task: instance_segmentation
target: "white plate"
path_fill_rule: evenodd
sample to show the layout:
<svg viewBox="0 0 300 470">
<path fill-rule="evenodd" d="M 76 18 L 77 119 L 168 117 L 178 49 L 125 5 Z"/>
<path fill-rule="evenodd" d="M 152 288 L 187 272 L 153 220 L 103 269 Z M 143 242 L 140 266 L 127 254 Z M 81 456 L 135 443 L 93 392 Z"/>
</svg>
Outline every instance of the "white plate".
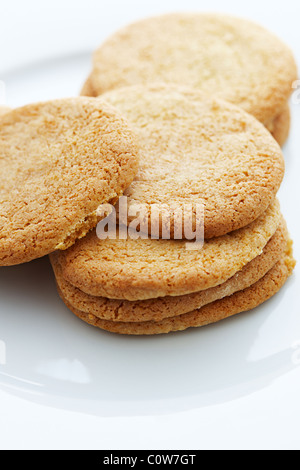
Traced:
<svg viewBox="0 0 300 470">
<path fill-rule="evenodd" d="M 49 262 L 47 258 L 20 266 L 0 269 L 0 448 L 25 448 L 146 449 L 299 448 L 300 336 L 299 291 L 299 268 L 280 293 L 260 308 L 208 327 L 159 337 L 139 338 L 116 336 L 90 327 L 73 315 L 59 300 Z M 2 74 L 1 79 L 7 83 L 7 102 L 12 106 L 52 98 L 77 95 L 91 65 L 89 52 L 40 62 Z M 284 150 L 287 168 L 285 181 L 280 191 L 282 208 L 295 242 L 295 256 L 300 259 L 299 185 L 300 165 L 300 105 L 292 104 L 293 125 L 290 139 Z"/>
</svg>

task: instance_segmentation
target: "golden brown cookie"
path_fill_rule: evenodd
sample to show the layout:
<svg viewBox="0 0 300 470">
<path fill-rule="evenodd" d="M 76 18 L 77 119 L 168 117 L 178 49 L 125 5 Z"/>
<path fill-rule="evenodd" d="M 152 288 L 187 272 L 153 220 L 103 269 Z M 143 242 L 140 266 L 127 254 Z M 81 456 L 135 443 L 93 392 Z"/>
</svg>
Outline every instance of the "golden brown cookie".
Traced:
<svg viewBox="0 0 300 470">
<path fill-rule="evenodd" d="M 96 99 L 78 97 L 33 104 L 12 111 L 1 117 L 0 136 L 0 266 L 6 266 L 22 263 L 48 254 L 57 249 L 66 249 L 96 225 L 99 219 L 96 213 L 99 204 L 110 201 L 115 201 L 131 183 L 137 171 L 138 165 L 138 146 L 134 135 L 127 123 L 114 108 Z"/>
<path fill-rule="evenodd" d="M 126 322 L 102 320 L 93 315 L 81 311 L 75 308 L 64 298 L 63 294 L 59 290 L 60 296 L 70 310 L 81 319 L 93 326 L 115 333 L 127 335 L 149 335 L 164 334 L 177 331 L 182 331 L 192 327 L 201 327 L 209 324 L 218 322 L 234 315 L 254 309 L 268 300 L 276 294 L 284 285 L 292 273 L 295 266 L 292 251 L 292 243 L 289 242 L 286 254 L 282 258 L 263 278 L 253 285 L 246 289 L 229 296 L 186 314 L 164 319 L 158 322 L 151 321 L 145 322 Z"/>
<path fill-rule="evenodd" d="M 143 300 L 169 296 L 176 296 L 194 293 L 214 287 L 225 282 L 261 253 L 278 228 L 281 220 L 280 206 L 277 200 L 261 217 L 248 226 L 224 236 L 212 239 L 206 242 L 203 247 L 193 250 L 187 249 L 186 243 L 182 241 L 169 240 L 133 239 L 121 230 L 116 239 L 99 240 L 94 230 L 66 251 L 58 253 L 58 261 L 62 270 L 62 275 L 67 281 L 87 294 L 115 299 L 134 300 Z"/>
<path fill-rule="evenodd" d="M 222 14 L 196 13 L 175 13 L 146 19 L 127 26 L 114 34 L 102 44 L 94 54 L 91 82 L 94 94 L 98 95 L 115 88 L 158 81 L 188 85 L 201 90 L 207 95 L 217 96 L 240 106 L 263 123 L 268 123 L 275 119 L 286 104 L 292 91 L 292 83 L 298 78 L 295 60 L 290 48 L 276 36 L 261 26 L 245 19 Z"/>
<path fill-rule="evenodd" d="M 239 108 L 219 100 L 204 97 L 202 93 L 180 86 L 151 85 L 123 88 L 104 94 L 102 98 L 120 110 L 132 125 L 139 138 L 141 147 L 140 168 L 134 181 L 124 194 L 128 197 L 129 210 L 141 206 L 148 215 L 148 234 L 158 233 L 161 238 L 163 231 L 161 220 L 158 214 L 160 207 L 162 212 L 169 208 L 170 238 L 177 238 L 178 227 L 182 227 L 184 218 L 194 233 L 199 222 L 197 215 L 197 206 L 204 206 L 204 234 L 206 239 L 223 235 L 250 224 L 262 214 L 274 199 L 284 176 L 284 161 L 281 149 L 262 124 Z M 133 221 L 136 213 L 133 209 L 133 216 L 126 216 L 120 220 L 125 224 Z M 191 207 L 190 213 L 186 215 L 185 207 Z"/>
<path fill-rule="evenodd" d="M 282 220 L 280 226 L 272 238 L 265 247 L 263 253 L 252 261 L 225 283 L 213 288 L 197 293 L 183 296 L 171 297 L 167 297 L 136 302 L 112 300 L 102 297 L 94 297 L 87 294 L 73 286 L 63 278 L 60 266 L 58 260 L 58 255 L 54 253 L 50 255 L 50 259 L 54 272 L 58 288 L 67 302 L 75 308 L 85 313 L 91 314 L 98 318 L 112 321 L 133 322 L 160 321 L 165 318 L 184 314 L 200 308 L 205 305 L 245 289 L 257 282 L 281 259 L 285 251 L 288 240 L 288 234 L 285 222 Z"/>
</svg>

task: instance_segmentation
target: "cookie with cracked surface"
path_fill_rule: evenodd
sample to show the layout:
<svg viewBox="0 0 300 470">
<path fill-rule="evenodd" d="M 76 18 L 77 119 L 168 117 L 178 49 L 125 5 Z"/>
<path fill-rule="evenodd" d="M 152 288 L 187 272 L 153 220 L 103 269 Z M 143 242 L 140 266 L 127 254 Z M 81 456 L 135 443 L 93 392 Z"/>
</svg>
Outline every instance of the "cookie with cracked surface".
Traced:
<svg viewBox="0 0 300 470">
<path fill-rule="evenodd" d="M 247 225 L 259 217 L 267 208 L 274 199 L 284 177 L 284 160 L 281 149 L 263 125 L 241 109 L 222 101 L 204 97 L 202 93 L 184 87 L 163 85 L 136 86 L 120 89 L 104 94 L 102 98 L 120 110 L 132 125 L 139 138 L 141 148 L 140 166 L 135 180 L 126 191 L 128 210 L 120 219 L 123 224 L 131 224 L 141 206 L 143 213 L 143 217 L 149 219 L 143 225 L 150 235 L 157 234 L 162 238 L 167 224 L 170 238 L 178 238 L 178 232 L 185 238 L 186 234 L 181 228 L 185 225 L 192 228 L 187 233 L 195 233 L 200 224 L 204 224 L 204 235 L 206 239 L 223 235 Z"/>
<path fill-rule="evenodd" d="M 281 219 L 280 205 L 277 199 L 261 217 L 248 226 L 226 235 L 206 241 L 202 248 L 194 250 L 187 249 L 186 244 L 182 241 L 170 240 L 134 239 L 121 229 L 116 238 L 103 240 L 98 238 L 95 230 L 66 251 L 57 254 L 63 277 L 70 283 L 89 295 L 105 297 L 113 299 L 136 300 L 154 299 L 160 297 L 185 295 L 208 289 L 224 283 L 251 261 L 262 253 L 266 245 L 278 229 Z"/>
<path fill-rule="evenodd" d="M 57 285 L 65 300 L 76 309 L 104 320 L 128 322 L 160 321 L 166 318 L 184 314 L 200 308 L 210 303 L 245 289 L 257 282 L 282 258 L 288 241 L 288 233 L 286 224 L 283 219 L 278 229 L 272 238 L 265 247 L 263 253 L 249 263 L 224 284 L 198 293 L 183 296 L 171 297 L 167 297 L 134 302 L 113 300 L 102 297 L 89 296 L 79 289 L 75 287 L 63 278 L 56 252 L 50 255 L 50 259 L 54 272 Z"/>
<path fill-rule="evenodd" d="M 175 13 L 142 20 L 122 28 L 105 41 L 94 53 L 91 81 L 94 94 L 99 95 L 111 89 L 132 85 L 159 81 L 182 84 L 200 89 L 207 95 L 217 96 L 240 106 L 263 123 L 268 123 L 276 117 L 286 104 L 292 92 L 292 83 L 298 78 L 296 62 L 290 48 L 271 32 L 250 20 L 222 14 L 200 13 Z"/>
<path fill-rule="evenodd" d="M 185 314 L 173 317 L 166 318 L 157 322 L 153 321 L 143 322 L 129 322 L 111 321 L 100 319 L 93 315 L 81 311 L 75 308 L 64 298 L 63 294 L 59 291 L 60 296 L 68 308 L 77 316 L 82 320 L 91 325 L 110 332 L 126 335 L 152 335 L 165 334 L 178 331 L 183 331 L 189 328 L 201 327 L 224 320 L 235 315 L 252 310 L 264 303 L 277 294 L 292 274 L 295 264 L 292 252 L 292 243 L 289 242 L 285 253 L 280 261 L 261 279 L 256 283 L 244 290 L 209 304 L 201 308 Z"/>
<path fill-rule="evenodd" d="M 14 265 L 30 261 L 48 254 L 58 249 L 66 249 L 96 225 L 99 219 L 96 212 L 99 204 L 116 200 L 132 182 L 138 167 L 138 145 L 134 134 L 125 120 L 112 106 L 95 99 L 78 97 L 31 104 L 21 108 L 15 109 L 1 117 L 0 136 L 0 171 L 1 175 L 0 194 L 0 266 Z"/>
</svg>

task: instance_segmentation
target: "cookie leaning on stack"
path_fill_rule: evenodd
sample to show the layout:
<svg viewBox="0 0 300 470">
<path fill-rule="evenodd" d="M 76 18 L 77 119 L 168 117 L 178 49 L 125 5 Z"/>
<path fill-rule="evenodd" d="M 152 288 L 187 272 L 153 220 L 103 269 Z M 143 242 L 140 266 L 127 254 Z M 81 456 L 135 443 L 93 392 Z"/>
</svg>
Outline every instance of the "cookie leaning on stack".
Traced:
<svg viewBox="0 0 300 470">
<path fill-rule="evenodd" d="M 201 93 L 175 86 L 153 85 L 132 87 L 109 92 L 103 97 L 121 111 L 131 124 L 141 143 L 140 168 L 135 180 L 126 192 L 133 204 L 144 205 L 148 208 L 154 203 L 179 207 L 187 203 L 192 206 L 201 200 L 204 206 L 206 241 L 201 249 L 187 250 L 185 240 L 132 239 L 121 232 L 128 227 L 120 227 L 118 237 L 100 241 L 95 230 L 68 250 L 50 255 L 60 295 L 69 309 L 86 322 L 106 330 L 123 334 L 161 334 L 210 323 L 257 306 L 276 293 L 283 285 L 293 270 L 294 263 L 291 250 L 291 244 L 276 196 L 284 174 L 283 156 L 279 146 L 262 124 L 247 113 L 231 104 L 215 99 L 204 99 Z"/>
<path fill-rule="evenodd" d="M 219 97 L 240 106 L 259 120 L 268 128 L 278 142 L 282 145 L 288 136 L 290 123 L 288 101 L 292 91 L 292 84 L 297 78 L 297 68 L 292 52 L 280 39 L 262 27 L 248 20 L 219 14 L 193 13 L 177 13 L 143 20 L 122 29 L 113 35 L 98 48 L 93 57 L 93 69 L 83 88 L 81 94 L 89 96 L 97 96 L 110 90 L 126 86 L 160 81 L 166 83 L 174 83 L 190 86 L 212 96 Z"/>
<path fill-rule="evenodd" d="M 9 112 L 0 117 L 0 172 L 2 177 L 0 187 L 0 266 L 8 266 L 27 262 L 46 255 L 58 249 L 64 249 L 70 246 L 96 225 L 99 219 L 96 213 L 99 204 L 116 201 L 131 183 L 138 169 L 138 148 L 135 137 L 124 119 L 114 108 L 96 99 L 78 97 L 29 105 Z"/>
</svg>

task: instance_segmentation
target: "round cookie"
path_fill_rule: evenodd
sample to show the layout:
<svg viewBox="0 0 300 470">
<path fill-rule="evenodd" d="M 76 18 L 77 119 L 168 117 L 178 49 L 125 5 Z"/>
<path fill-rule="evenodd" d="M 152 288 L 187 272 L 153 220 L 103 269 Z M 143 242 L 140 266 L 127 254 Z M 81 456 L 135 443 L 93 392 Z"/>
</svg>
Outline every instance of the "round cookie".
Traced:
<svg viewBox="0 0 300 470">
<path fill-rule="evenodd" d="M 130 85 L 161 81 L 167 83 L 176 83 L 193 87 L 203 91 L 205 95 L 211 95 L 219 97 L 240 106 L 263 123 L 268 123 L 277 116 L 286 104 L 292 92 L 292 83 L 298 78 L 295 60 L 291 50 L 276 36 L 261 26 L 245 19 L 222 14 L 194 13 L 177 13 L 141 20 L 118 31 L 102 44 L 94 54 L 91 81 L 95 94 L 99 95 L 109 90 Z"/>
<path fill-rule="evenodd" d="M 281 184 L 284 174 L 284 160 L 281 149 L 263 125 L 239 108 L 219 100 L 204 97 L 201 93 L 185 87 L 162 85 L 149 85 L 124 88 L 115 90 L 102 96 L 104 100 L 119 109 L 132 125 L 139 138 L 141 147 L 140 168 L 134 181 L 125 193 L 128 199 L 128 215 L 120 219 L 123 224 L 131 223 L 136 215 L 130 216 L 129 211 L 141 206 L 148 217 L 148 234 L 158 233 L 161 238 L 163 231 L 160 215 L 169 210 L 170 238 L 177 238 L 178 228 L 183 226 L 184 216 L 186 225 L 191 227 L 194 234 L 198 224 L 204 223 L 204 235 L 206 239 L 220 236 L 238 229 L 251 223 L 263 213 L 274 199 Z M 204 220 L 200 208 L 197 216 L 197 206 L 204 209 Z M 184 210 L 190 207 L 189 213 Z"/>
<path fill-rule="evenodd" d="M 66 251 L 58 253 L 58 261 L 62 270 L 62 275 L 67 281 L 87 294 L 115 299 L 134 300 L 143 300 L 169 296 L 176 296 L 194 293 L 214 287 L 225 282 L 261 253 L 278 228 L 281 220 L 280 206 L 277 199 L 261 217 L 248 226 L 224 236 L 207 241 L 201 249 L 189 250 L 183 241 L 142 239 L 133 239 L 121 230 L 115 239 L 99 240 L 95 230 Z"/>
<path fill-rule="evenodd" d="M 225 283 L 213 288 L 198 293 L 182 296 L 161 298 L 135 302 L 112 300 L 102 297 L 96 297 L 90 296 L 73 286 L 63 278 L 56 253 L 50 254 L 50 259 L 54 272 L 58 288 L 67 302 L 79 311 L 93 315 L 98 318 L 112 321 L 133 322 L 158 321 L 166 318 L 184 314 L 200 308 L 205 305 L 245 289 L 257 282 L 282 258 L 288 241 L 288 234 L 285 222 L 282 220 L 280 226 L 272 238 L 265 247 L 263 253 L 252 261 Z"/>
<path fill-rule="evenodd" d="M 99 205 L 109 201 L 116 201 L 133 180 L 138 168 L 138 146 L 134 135 L 127 123 L 114 108 L 96 99 L 78 97 L 33 104 L 16 109 L 1 117 L 0 136 L 0 266 L 16 265 L 46 255 L 57 249 L 66 249 L 95 226 L 99 220 L 96 212 Z"/>
<path fill-rule="evenodd" d="M 62 299 L 70 310 L 81 319 L 93 326 L 115 333 L 127 335 L 147 335 L 166 334 L 172 332 L 185 330 L 192 327 L 200 327 L 215 323 L 240 313 L 254 309 L 268 300 L 276 294 L 284 285 L 292 273 L 295 265 L 291 249 L 291 243 L 289 243 L 286 255 L 260 280 L 255 284 L 244 290 L 219 300 L 186 314 L 164 319 L 159 322 L 125 322 L 102 320 L 93 315 L 82 312 L 72 306 L 69 302 L 65 300 L 63 294 L 59 292 Z"/>
</svg>

